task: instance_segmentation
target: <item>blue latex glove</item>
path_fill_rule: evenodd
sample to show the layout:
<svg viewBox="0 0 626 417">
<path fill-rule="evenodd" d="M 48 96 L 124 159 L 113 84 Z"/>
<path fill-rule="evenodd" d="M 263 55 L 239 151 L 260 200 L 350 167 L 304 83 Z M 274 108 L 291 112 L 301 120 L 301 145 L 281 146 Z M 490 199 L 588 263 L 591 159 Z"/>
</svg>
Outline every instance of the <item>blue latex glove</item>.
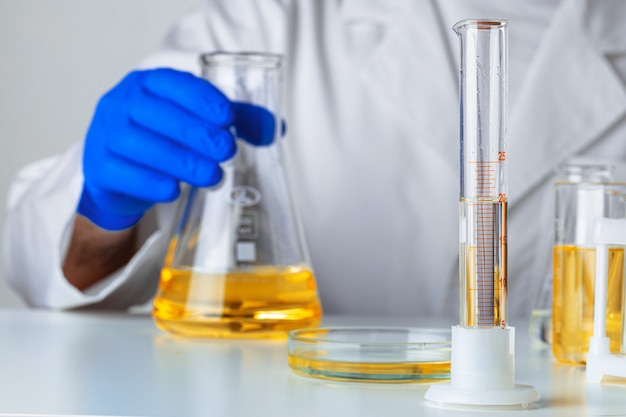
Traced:
<svg viewBox="0 0 626 417">
<path fill-rule="evenodd" d="M 215 87 L 207 81 L 191 74 L 169 69 L 131 72 L 116 86 L 102 97 L 98 104 L 86 137 L 83 159 L 84 184 L 77 212 L 104 229 L 121 230 L 135 225 L 153 204 L 175 200 L 180 194 L 180 180 L 198 187 L 212 186 L 220 182 L 223 172 L 218 164 L 230 158 L 236 153 L 236 145 L 230 129 L 234 124 L 239 136 L 256 145 L 266 145 L 272 142 L 274 135 L 274 117 L 267 109 L 243 103 L 232 103 Z"/>
</svg>

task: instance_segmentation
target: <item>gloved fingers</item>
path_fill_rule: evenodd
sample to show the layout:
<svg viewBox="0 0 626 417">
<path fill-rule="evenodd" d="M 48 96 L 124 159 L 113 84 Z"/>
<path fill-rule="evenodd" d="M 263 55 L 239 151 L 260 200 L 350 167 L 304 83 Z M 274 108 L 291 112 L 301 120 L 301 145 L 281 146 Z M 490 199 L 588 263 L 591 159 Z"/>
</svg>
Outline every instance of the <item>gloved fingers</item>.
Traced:
<svg viewBox="0 0 626 417">
<path fill-rule="evenodd" d="M 164 68 L 141 72 L 141 84 L 149 93 L 184 109 L 206 123 L 200 126 L 215 136 L 216 132 L 211 130 L 216 127 L 229 127 L 234 121 L 238 136 L 252 144 L 261 146 L 272 144 L 277 128 L 277 122 L 273 114 L 267 108 L 244 102 L 231 102 L 217 87 L 205 80 L 184 72 Z M 137 118 L 141 124 L 147 127 L 155 121 L 149 114 L 159 114 L 160 110 L 156 108 L 144 109 L 140 106 L 132 106 L 137 113 L 133 113 L 133 118 Z M 183 137 L 174 127 L 169 125 L 168 132 L 158 131 L 170 137 Z M 205 136 L 202 128 L 190 128 L 192 136 Z M 285 123 L 281 121 L 277 129 L 284 133 Z M 186 119 L 180 118 L 181 123 Z"/>
<path fill-rule="evenodd" d="M 219 160 L 208 158 L 167 138 L 139 127 L 130 125 L 125 127 L 108 145 L 109 151 L 119 157 L 138 164 L 151 171 L 158 172 L 174 179 L 184 181 L 195 186 L 204 187 L 214 185 L 220 181 L 222 176 L 221 169 L 218 165 Z M 234 154 L 236 148 L 233 138 L 230 136 L 224 140 L 224 147 L 225 151 L 221 151 L 222 156 Z"/>
<path fill-rule="evenodd" d="M 263 107 L 248 103 L 242 102 L 233 102 L 232 107 L 235 115 L 234 120 L 237 136 L 254 145 L 262 146 L 271 144 L 274 140 L 277 127 L 277 122 L 274 114 L 267 109 Z M 284 125 L 278 128 L 284 132 Z"/>
<path fill-rule="evenodd" d="M 212 124 L 209 120 L 204 120 L 173 103 L 147 94 L 139 94 L 134 96 L 128 110 L 131 123 L 172 140 L 187 148 L 218 162 L 225 161 L 233 156 L 236 148 L 234 138 L 228 128 Z M 153 139 L 146 136 L 146 145 Z M 140 149 L 133 149 L 129 150 L 135 152 Z"/>
<path fill-rule="evenodd" d="M 153 95 L 172 102 L 200 118 L 209 122 L 214 125 L 225 127 L 230 125 L 234 117 L 229 99 L 217 88 L 210 83 L 189 73 L 165 68 L 141 72 L 141 85 Z"/>
<path fill-rule="evenodd" d="M 88 198 L 91 201 L 90 206 L 97 206 L 97 210 L 118 216 L 130 216 L 147 211 L 155 202 L 131 197 L 127 195 L 111 191 L 101 189 L 96 186 L 88 186 L 84 188 L 82 199 Z M 90 211 L 94 211 L 92 208 Z"/>
<path fill-rule="evenodd" d="M 109 157 L 104 159 L 101 163 L 93 169 L 98 171 L 97 175 L 90 175 L 90 164 L 84 167 L 87 186 L 93 189 L 97 188 L 104 191 L 154 203 L 170 202 L 176 199 L 180 193 L 179 183 L 177 179 L 159 172 L 141 166 L 121 158 Z"/>
</svg>

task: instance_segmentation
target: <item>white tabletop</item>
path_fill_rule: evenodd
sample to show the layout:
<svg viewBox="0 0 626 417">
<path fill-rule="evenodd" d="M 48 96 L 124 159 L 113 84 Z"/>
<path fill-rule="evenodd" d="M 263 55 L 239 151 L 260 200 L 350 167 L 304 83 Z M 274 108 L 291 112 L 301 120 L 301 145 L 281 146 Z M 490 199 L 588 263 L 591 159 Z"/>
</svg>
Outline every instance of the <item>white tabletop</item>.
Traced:
<svg viewBox="0 0 626 417">
<path fill-rule="evenodd" d="M 461 409 L 441 408 L 423 398 L 427 384 L 381 384 L 322 381 L 294 375 L 287 365 L 287 341 L 206 340 L 184 339 L 167 334 L 155 328 L 150 317 L 117 313 L 85 312 L 64 313 L 27 310 L 0 310 L 0 415 L 25 415 L 174 416 L 290 416 L 440 416 L 485 415 L 486 409 Z M 626 415 L 626 382 L 586 385 L 584 368 L 555 364 L 549 351 L 532 350 L 528 344 L 526 324 L 517 324 L 516 382 L 535 386 L 543 399 L 526 410 L 492 410 L 491 415 L 560 416 Z M 335 325 L 445 326 L 449 324 L 396 319 L 335 317 L 326 317 L 325 324 Z"/>
</svg>

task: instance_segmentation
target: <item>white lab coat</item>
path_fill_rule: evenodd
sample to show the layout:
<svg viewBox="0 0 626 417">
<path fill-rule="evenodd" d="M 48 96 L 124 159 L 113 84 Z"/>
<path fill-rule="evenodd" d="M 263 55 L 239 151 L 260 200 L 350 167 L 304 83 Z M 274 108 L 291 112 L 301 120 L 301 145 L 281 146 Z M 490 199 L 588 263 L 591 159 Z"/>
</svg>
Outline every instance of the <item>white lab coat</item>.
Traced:
<svg viewBox="0 0 626 417">
<path fill-rule="evenodd" d="M 393 0 L 270 1 L 230 0 L 209 2 L 204 9 L 182 19 L 167 38 L 163 48 L 144 62 L 143 67 L 167 66 L 198 73 L 198 53 L 213 50 L 261 50 L 286 54 L 287 67 L 287 144 L 296 201 L 300 211 L 325 312 L 369 314 L 435 314 L 455 320 L 458 303 L 458 246 L 459 142 L 457 76 L 458 49 L 450 26 L 461 18 L 476 17 L 441 13 L 437 1 Z M 550 214 L 544 210 L 554 168 L 569 157 L 581 155 L 606 160 L 626 160 L 626 37 L 620 27 L 626 19 L 626 1 L 562 0 L 542 37 L 535 55 L 518 83 L 510 85 L 509 140 L 509 313 L 514 316 L 528 314 L 543 277 L 540 270 L 550 245 Z M 90 306 L 120 308 L 147 301 L 153 294 L 172 225 L 173 204 L 157 206 L 142 223 L 143 247 L 125 268 L 83 293 L 66 283 L 60 267 L 81 188 L 80 143 L 63 154 L 24 168 L 11 188 L 3 246 L 4 274 L 31 305 L 59 308 Z M 513 16 L 488 16 L 509 18 L 511 31 L 534 30 Z"/>
</svg>

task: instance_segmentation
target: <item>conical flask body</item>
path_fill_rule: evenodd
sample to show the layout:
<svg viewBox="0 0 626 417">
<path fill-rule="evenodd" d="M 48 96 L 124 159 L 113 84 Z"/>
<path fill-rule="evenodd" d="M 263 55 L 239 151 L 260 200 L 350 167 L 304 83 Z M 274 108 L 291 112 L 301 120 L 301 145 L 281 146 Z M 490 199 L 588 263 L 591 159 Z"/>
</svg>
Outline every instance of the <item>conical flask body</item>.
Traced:
<svg viewBox="0 0 626 417">
<path fill-rule="evenodd" d="M 317 326 L 321 321 L 322 312 L 315 278 L 298 215 L 291 193 L 283 146 L 281 107 L 281 57 L 277 55 L 214 53 L 202 56 L 203 75 L 230 98 L 234 105 L 249 110 L 243 129 L 237 122 L 237 151 L 234 157 L 222 165 L 223 179 L 219 185 L 211 188 L 189 188 L 180 215 L 180 226 L 172 239 L 161 275 L 159 288 L 154 304 L 153 316 L 158 327 L 174 333 L 190 336 L 233 338 L 262 338 L 285 337 L 287 332 L 295 328 Z M 271 139 L 254 144 L 254 137 L 267 137 L 267 131 Z"/>
</svg>

